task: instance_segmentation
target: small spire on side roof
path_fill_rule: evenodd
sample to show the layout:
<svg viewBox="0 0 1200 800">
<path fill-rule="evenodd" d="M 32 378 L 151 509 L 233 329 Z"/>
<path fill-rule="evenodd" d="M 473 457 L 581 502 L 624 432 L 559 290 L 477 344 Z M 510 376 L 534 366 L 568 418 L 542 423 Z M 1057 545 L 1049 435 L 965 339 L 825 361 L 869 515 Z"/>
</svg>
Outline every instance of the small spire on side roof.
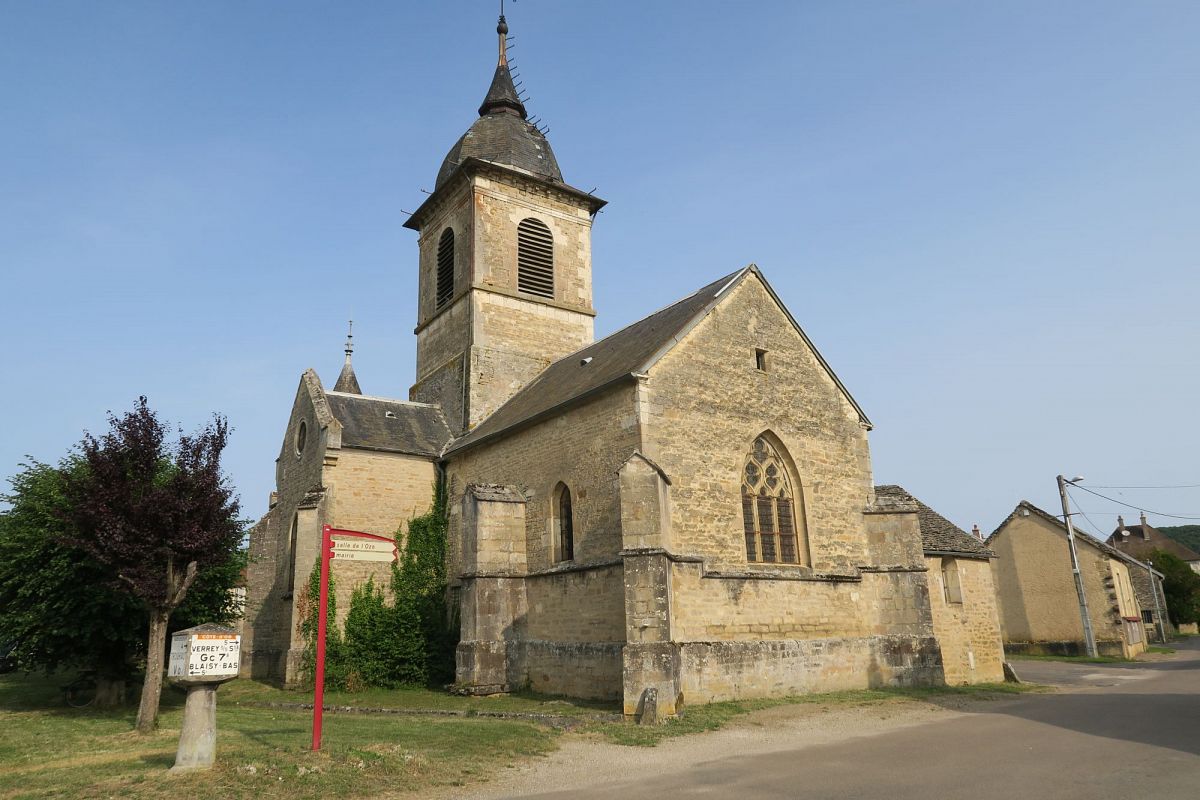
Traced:
<svg viewBox="0 0 1200 800">
<path fill-rule="evenodd" d="M 345 362 L 334 386 L 333 391 L 362 395 L 362 392 L 352 366 L 353 340 L 352 327 L 352 319 L 349 323 L 349 329 L 345 346 Z"/>
</svg>

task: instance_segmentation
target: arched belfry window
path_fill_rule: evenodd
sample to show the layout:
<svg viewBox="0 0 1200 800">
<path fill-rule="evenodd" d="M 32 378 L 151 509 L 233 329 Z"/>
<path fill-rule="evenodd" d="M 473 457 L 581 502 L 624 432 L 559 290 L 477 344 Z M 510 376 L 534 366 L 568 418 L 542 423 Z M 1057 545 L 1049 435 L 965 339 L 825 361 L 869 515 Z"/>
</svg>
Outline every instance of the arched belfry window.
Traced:
<svg viewBox="0 0 1200 800">
<path fill-rule="evenodd" d="M 518 288 L 521 292 L 549 298 L 554 298 L 554 253 L 552 232 L 543 222 L 534 218 L 526 218 L 518 224 Z"/>
<path fill-rule="evenodd" d="M 452 228 L 447 228 L 442 234 L 439 240 L 437 252 L 436 287 L 436 308 L 440 309 L 446 305 L 453 296 L 454 284 L 455 237 Z"/>
<path fill-rule="evenodd" d="M 800 497 L 793 489 L 785 464 L 776 448 L 762 436 L 755 440 L 750 453 L 745 462 L 742 477 L 742 506 L 747 560 L 751 562 L 800 564 L 807 560 L 807 543 Z"/>
<path fill-rule="evenodd" d="M 555 506 L 554 511 L 555 555 L 556 561 L 571 561 L 574 557 L 573 528 L 573 514 L 571 492 L 566 485 L 560 484 L 555 493 L 554 502 Z"/>
</svg>

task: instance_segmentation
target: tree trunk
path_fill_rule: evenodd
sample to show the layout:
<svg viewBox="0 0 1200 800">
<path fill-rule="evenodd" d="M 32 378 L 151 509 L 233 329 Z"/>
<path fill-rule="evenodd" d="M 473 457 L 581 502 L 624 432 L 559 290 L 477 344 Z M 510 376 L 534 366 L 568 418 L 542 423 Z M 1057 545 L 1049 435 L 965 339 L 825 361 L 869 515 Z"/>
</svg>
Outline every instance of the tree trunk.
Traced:
<svg viewBox="0 0 1200 800">
<path fill-rule="evenodd" d="M 114 678 L 97 675 L 96 680 L 96 691 L 94 703 L 94 708 L 107 709 L 117 708 L 124 705 L 126 697 L 126 681 L 122 678 Z"/>
<path fill-rule="evenodd" d="M 150 618 L 145 677 L 136 723 L 136 730 L 143 734 L 152 732 L 156 724 L 163 681 L 163 670 L 166 636 L 169 617 L 169 612 L 161 609 L 151 609 Z"/>
</svg>

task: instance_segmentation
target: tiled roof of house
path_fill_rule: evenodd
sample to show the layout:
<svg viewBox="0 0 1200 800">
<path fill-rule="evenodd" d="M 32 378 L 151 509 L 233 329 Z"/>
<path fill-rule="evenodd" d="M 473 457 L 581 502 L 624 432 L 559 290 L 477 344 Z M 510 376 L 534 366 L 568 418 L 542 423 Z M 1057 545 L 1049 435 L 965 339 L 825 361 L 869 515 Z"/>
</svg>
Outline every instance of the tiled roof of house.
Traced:
<svg viewBox="0 0 1200 800">
<path fill-rule="evenodd" d="M 432 405 L 353 394 L 330 391 L 325 393 L 331 413 L 342 426 L 341 445 L 345 447 L 409 454 L 436 458 L 451 436 L 440 408 Z"/>
<path fill-rule="evenodd" d="M 1200 561 L 1200 554 L 1147 524 L 1124 525 L 1129 535 L 1123 537 L 1119 526 L 1105 542 L 1136 558 L 1144 559 L 1153 551 L 1158 550 L 1166 552 L 1179 558 L 1184 561 Z"/>
<path fill-rule="evenodd" d="M 963 557 L 986 559 L 995 557 L 994 553 L 985 546 L 983 542 L 963 530 L 897 485 L 875 486 L 875 495 L 892 499 L 909 499 L 918 505 L 918 519 L 921 531 L 923 547 L 926 554 L 950 554 Z"/>
<path fill-rule="evenodd" d="M 1017 516 L 1024 510 L 1053 524 L 1065 533 L 1066 525 L 1060 518 L 1043 510 L 1026 500 L 1022 500 L 1016 507 L 986 539 L 985 544 L 990 544 L 1009 522 Z M 1123 552 L 1076 528 L 1076 541 L 1089 545 L 1112 557 L 1145 570 L 1148 565 L 1130 555 Z"/>
</svg>

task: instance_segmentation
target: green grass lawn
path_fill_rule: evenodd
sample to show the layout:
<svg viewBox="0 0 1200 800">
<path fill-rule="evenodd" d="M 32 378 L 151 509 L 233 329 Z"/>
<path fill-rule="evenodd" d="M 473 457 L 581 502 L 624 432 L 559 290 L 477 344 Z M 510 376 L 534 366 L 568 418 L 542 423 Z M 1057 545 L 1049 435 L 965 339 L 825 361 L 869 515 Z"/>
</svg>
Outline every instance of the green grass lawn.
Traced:
<svg viewBox="0 0 1200 800">
<path fill-rule="evenodd" d="M 714 730 L 740 715 L 784 704 L 805 703 L 856 705 L 928 700 L 962 695 L 988 697 L 1038 689 L 1027 685 L 1002 684 L 932 689 L 866 690 L 817 695 L 728 702 L 685 708 L 683 716 L 653 728 L 612 720 L 618 709 L 612 705 L 524 694 L 489 698 L 461 697 L 434 690 L 371 690 L 354 694 L 328 692 L 327 705 L 390 709 L 398 713 L 326 713 L 323 750 L 310 752 L 311 711 L 280 706 L 311 701 L 311 695 L 244 680 L 233 681 L 218 690 L 218 764 L 208 772 L 171 775 L 182 712 L 182 691 L 165 689 L 158 731 L 145 737 L 133 732 L 134 708 L 110 712 L 66 707 L 60 688 L 71 676 L 0 675 L 0 798 L 176 798 L 193 796 L 221 800 L 228 798 L 358 798 L 381 794 L 426 796 L 434 789 L 479 781 L 522 760 L 552 751 L 563 732 L 538 720 L 549 716 L 571 722 L 577 731 L 618 744 L 652 746 L 666 738 Z M 459 716 L 426 715 L 420 711 L 461 711 Z M 494 718 L 487 711 L 534 717 Z"/>
<path fill-rule="evenodd" d="M 0 677 L 0 798 L 186 797 L 225 798 L 314 798 L 371 796 L 383 792 L 413 792 L 474 781 L 525 758 L 553 750 L 557 735 L 553 729 L 526 720 L 401 715 L 326 714 L 323 750 L 310 752 L 311 712 L 239 706 L 234 698 L 260 694 L 235 682 L 218 691 L 218 764 L 211 772 L 170 775 L 179 733 L 182 693 L 167 689 L 158 731 L 143 737 L 132 732 L 134 709 L 110 712 L 65 707 L 58 687 L 67 679 L 9 675 Z M 572 703 L 511 698 L 512 705 L 528 709 L 544 706 L 560 711 Z M 417 702 L 411 695 L 396 702 Z"/>
</svg>

